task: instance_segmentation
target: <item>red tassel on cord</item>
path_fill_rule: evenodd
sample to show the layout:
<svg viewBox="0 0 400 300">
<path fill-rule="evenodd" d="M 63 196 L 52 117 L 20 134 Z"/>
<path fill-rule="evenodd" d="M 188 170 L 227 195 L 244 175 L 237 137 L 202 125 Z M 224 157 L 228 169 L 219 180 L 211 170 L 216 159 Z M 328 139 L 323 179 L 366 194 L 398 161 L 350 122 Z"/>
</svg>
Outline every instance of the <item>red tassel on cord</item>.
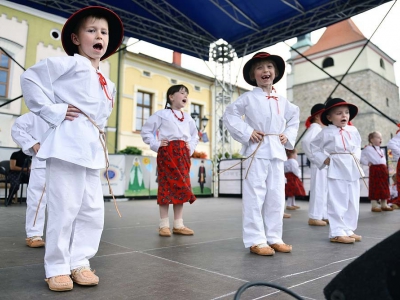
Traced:
<svg viewBox="0 0 400 300">
<path fill-rule="evenodd" d="M 308 118 L 307 119 L 305 123 L 305 125 L 307 129 L 311 126 L 311 122 L 310 117 Z"/>
</svg>

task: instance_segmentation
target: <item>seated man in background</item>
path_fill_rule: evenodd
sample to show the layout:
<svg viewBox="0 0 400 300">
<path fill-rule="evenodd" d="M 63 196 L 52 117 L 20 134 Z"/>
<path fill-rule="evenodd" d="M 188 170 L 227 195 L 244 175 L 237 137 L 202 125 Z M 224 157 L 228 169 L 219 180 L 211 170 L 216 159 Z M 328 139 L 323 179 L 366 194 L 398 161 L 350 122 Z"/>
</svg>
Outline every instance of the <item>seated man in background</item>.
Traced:
<svg viewBox="0 0 400 300">
<path fill-rule="evenodd" d="M 12 203 L 16 203 L 18 198 L 13 196 L 18 192 L 20 183 L 29 183 L 29 174 L 31 161 L 29 156 L 24 153 L 21 148 L 20 150 L 15 152 L 11 154 L 10 161 L 10 171 L 8 177 L 10 182 L 9 199 L 13 199 Z"/>
</svg>

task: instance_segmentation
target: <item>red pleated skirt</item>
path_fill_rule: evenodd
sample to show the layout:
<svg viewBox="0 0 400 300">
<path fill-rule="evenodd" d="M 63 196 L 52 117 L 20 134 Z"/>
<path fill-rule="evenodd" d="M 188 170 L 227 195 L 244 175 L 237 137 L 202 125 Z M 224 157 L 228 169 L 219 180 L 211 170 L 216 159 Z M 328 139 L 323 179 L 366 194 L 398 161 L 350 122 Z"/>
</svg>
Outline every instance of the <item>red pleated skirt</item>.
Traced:
<svg viewBox="0 0 400 300">
<path fill-rule="evenodd" d="M 160 147 L 158 151 L 157 161 L 158 175 L 158 189 L 157 202 L 159 205 L 180 204 L 187 202 L 193 203 L 196 199 L 196 198 L 191 189 L 190 174 L 190 154 L 185 142 L 178 140 L 170 141 L 168 146 Z"/>
<path fill-rule="evenodd" d="M 285 176 L 287 180 L 287 182 L 285 186 L 285 196 L 288 197 L 301 196 L 305 196 L 306 194 L 304 188 L 304 187 L 301 181 L 294 173 L 290 172 L 289 173 L 285 173 Z"/>
<path fill-rule="evenodd" d="M 389 182 L 388 180 L 389 176 L 387 166 L 384 164 L 377 165 L 371 165 L 369 168 L 369 196 L 368 196 L 370 200 L 375 200 L 384 199 L 382 200 L 390 199 L 390 195 Z"/>
</svg>

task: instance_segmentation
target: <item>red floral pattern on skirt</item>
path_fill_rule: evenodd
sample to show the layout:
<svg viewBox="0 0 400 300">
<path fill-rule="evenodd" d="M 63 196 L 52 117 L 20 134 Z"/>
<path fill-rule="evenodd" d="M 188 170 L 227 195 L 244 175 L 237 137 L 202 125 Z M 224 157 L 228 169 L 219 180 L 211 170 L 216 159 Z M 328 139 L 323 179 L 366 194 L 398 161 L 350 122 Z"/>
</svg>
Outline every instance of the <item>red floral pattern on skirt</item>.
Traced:
<svg viewBox="0 0 400 300">
<path fill-rule="evenodd" d="M 159 147 L 157 159 L 158 175 L 158 189 L 157 202 L 159 205 L 180 204 L 187 202 L 193 203 L 196 199 L 191 189 L 190 172 L 190 154 L 185 142 L 180 140 L 173 141 L 169 141 L 168 146 Z"/>
<path fill-rule="evenodd" d="M 290 172 L 284 174 L 287 180 L 287 182 L 285 186 L 285 196 L 288 197 L 301 196 L 305 196 L 306 194 L 304 188 L 304 187 L 301 181 L 294 173 Z"/>
<path fill-rule="evenodd" d="M 371 165 L 369 168 L 369 194 L 368 196 L 370 200 L 375 200 L 384 199 L 382 200 L 390 199 L 390 195 L 389 182 L 388 180 L 389 176 L 387 166 L 384 164 L 377 165 Z"/>
</svg>

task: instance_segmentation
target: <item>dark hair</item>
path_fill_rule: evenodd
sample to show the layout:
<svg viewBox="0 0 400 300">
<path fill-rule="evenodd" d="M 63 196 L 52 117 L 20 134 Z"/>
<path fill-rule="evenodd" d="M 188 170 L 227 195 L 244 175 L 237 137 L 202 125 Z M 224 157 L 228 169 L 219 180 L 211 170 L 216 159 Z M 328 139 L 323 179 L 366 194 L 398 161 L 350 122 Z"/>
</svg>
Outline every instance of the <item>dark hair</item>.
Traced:
<svg viewBox="0 0 400 300">
<path fill-rule="evenodd" d="M 96 20 L 103 19 L 105 19 L 109 24 L 109 21 L 106 15 L 107 14 L 103 14 L 100 12 L 90 12 L 92 13 L 82 15 L 82 17 L 78 20 L 77 21 L 73 31 L 73 33 L 78 34 L 80 29 L 82 25 L 87 19 L 92 18 Z"/>
<path fill-rule="evenodd" d="M 168 108 L 168 104 L 172 105 L 171 104 L 170 101 L 169 96 L 174 94 L 182 89 L 184 89 L 189 95 L 189 91 L 188 88 L 184 85 L 180 84 L 178 85 L 174 85 L 169 88 L 166 95 L 166 100 L 165 109 Z"/>
</svg>

